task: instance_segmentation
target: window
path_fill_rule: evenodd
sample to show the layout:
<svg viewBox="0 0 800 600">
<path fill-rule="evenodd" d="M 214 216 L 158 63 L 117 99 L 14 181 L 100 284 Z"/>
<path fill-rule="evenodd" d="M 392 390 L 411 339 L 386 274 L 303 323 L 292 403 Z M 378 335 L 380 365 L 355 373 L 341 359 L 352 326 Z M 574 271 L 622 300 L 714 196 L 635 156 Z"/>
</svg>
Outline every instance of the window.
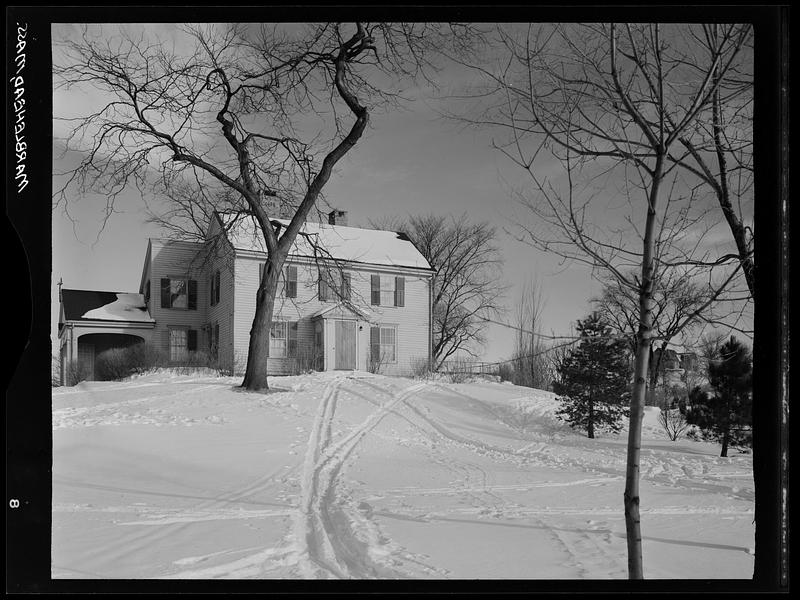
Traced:
<svg viewBox="0 0 800 600">
<path fill-rule="evenodd" d="M 169 348 L 171 361 L 183 361 L 187 360 L 189 352 L 193 352 L 197 350 L 197 330 L 178 328 L 171 328 L 169 331 Z"/>
<path fill-rule="evenodd" d="M 220 271 L 216 270 L 212 276 L 210 282 L 210 306 L 214 306 L 219 303 L 220 299 Z"/>
<path fill-rule="evenodd" d="M 286 270 L 285 297 L 290 298 L 297 298 L 297 266 L 288 266 Z"/>
<path fill-rule="evenodd" d="M 373 362 L 382 364 L 387 363 L 396 363 L 396 345 L 397 340 L 396 331 L 396 326 L 378 326 L 370 328 L 370 335 L 371 357 Z"/>
<path fill-rule="evenodd" d="M 383 306 L 396 306 L 400 307 L 404 306 L 405 296 L 405 277 L 390 277 L 378 275 L 371 275 L 371 304 Z"/>
<path fill-rule="evenodd" d="M 161 308 L 169 308 L 195 310 L 197 309 L 197 280 L 178 278 L 161 278 Z"/>
<path fill-rule="evenodd" d="M 270 357 L 275 358 L 280 358 L 295 357 L 297 354 L 297 334 L 298 326 L 297 322 L 279 321 L 273 321 L 270 332 Z"/>
<path fill-rule="evenodd" d="M 335 272 L 319 270 L 319 300 L 323 302 L 329 301 L 346 300 L 351 300 L 351 273 L 345 273 L 337 269 Z"/>
</svg>

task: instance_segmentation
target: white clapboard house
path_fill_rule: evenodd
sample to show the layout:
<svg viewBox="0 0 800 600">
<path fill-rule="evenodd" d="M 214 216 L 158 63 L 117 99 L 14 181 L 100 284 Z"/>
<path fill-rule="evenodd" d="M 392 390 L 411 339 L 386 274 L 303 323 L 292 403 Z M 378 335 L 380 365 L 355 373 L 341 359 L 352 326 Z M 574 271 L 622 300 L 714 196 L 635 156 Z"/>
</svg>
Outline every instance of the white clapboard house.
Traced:
<svg viewBox="0 0 800 600">
<path fill-rule="evenodd" d="M 369 370 L 391 375 L 403 375 L 430 361 L 433 269 L 403 233 L 348 227 L 346 212 L 336 210 L 329 213 L 328 223 L 306 223 L 298 236 L 283 269 L 274 307 L 268 373 L 275 375 L 308 370 Z M 59 340 L 63 379 L 67 366 L 78 362 L 91 379 L 96 359 L 104 350 L 145 342 L 158 348 L 174 364 L 186 363 L 195 353 L 204 353 L 230 372 L 241 373 L 245 366 L 259 280 L 266 258 L 265 247 L 252 218 L 216 213 L 209 227 L 205 243 L 149 238 L 138 294 L 62 289 L 60 295 Z M 275 219 L 272 223 L 286 227 L 288 220 Z"/>
</svg>

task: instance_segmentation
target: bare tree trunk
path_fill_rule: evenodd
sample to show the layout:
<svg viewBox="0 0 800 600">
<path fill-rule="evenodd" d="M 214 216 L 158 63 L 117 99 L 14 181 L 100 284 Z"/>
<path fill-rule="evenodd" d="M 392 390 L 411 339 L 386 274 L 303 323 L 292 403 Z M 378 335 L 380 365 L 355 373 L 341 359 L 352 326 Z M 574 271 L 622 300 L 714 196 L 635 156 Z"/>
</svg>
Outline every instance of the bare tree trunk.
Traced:
<svg viewBox="0 0 800 600">
<path fill-rule="evenodd" d="M 637 334 L 637 347 L 635 359 L 634 378 L 631 402 L 627 457 L 626 482 L 624 497 L 629 579 L 643 579 L 640 515 L 639 509 L 640 505 L 639 486 L 642 424 L 647 386 L 648 366 L 650 357 L 653 322 L 653 299 L 655 268 L 654 250 L 655 236 L 656 206 L 661 180 L 663 176 L 663 154 L 658 154 L 653 174 L 653 181 L 649 196 L 643 243 L 642 277 L 639 295 L 640 315 L 640 325 Z"/>
<path fill-rule="evenodd" d="M 273 313 L 274 303 L 281 266 L 276 266 L 272 263 L 279 262 L 273 259 L 265 264 L 263 278 L 256 295 L 256 309 L 250 335 L 246 370 L 242 386 L 246 389 L 252 391 L 268 390 L 267 372 L 271 324 Z"/>
<path fill-rule="evenodd" d="M 722 443 L 722 447 L 720 457 L 727 457 L 728 448 L 729 444 L 729 437 L 730 439 L 729 429 L 726 430 L 723 436 Z"/>
</svg>

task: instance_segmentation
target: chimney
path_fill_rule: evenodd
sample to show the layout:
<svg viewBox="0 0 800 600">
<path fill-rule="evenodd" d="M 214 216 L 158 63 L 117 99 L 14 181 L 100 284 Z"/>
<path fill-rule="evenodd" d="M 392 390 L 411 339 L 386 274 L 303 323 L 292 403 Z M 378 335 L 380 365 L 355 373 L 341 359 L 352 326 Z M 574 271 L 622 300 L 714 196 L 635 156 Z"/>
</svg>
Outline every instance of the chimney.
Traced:
<svg viewBox="0 0 800 600">
<path fill-rule="evenodd" d="M 347 211 L 335 209 L 328 214 L 328 220 L 329 224 L 334 225 L 348 226 Z"/>
</svg>

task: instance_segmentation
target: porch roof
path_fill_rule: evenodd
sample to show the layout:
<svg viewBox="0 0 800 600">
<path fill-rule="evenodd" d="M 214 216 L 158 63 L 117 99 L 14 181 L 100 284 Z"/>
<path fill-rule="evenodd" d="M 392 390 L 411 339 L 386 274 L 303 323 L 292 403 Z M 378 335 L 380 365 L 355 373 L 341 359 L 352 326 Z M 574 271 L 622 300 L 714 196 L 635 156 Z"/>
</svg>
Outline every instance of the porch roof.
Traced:
<svg viewBox="0 0 800 600">
<path fill-rule="evenodd" d="M 323 318 L 327 316 L 334 317 L 337 312 L 341 313 L 348 312 L 364 320 L 370 321 L 373 319 L 374 315 L 369 311 L 357 308 L 354 306 L 345 302 L 340 302 L 329 306 L 325 307 L 315 312 L 310 315 L 310 319 Z"/>
</svg>

